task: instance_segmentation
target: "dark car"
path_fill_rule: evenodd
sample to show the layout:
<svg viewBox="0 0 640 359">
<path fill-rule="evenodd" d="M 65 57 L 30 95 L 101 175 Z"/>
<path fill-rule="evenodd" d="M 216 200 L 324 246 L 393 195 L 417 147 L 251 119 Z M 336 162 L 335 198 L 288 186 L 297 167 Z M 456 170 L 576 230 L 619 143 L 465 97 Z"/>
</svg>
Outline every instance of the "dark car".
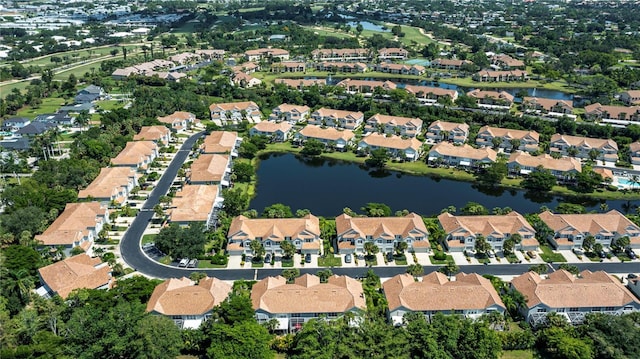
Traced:
<svg viewBox="0 0 640 359">
<path fill-rule="evenodd" d="M 626 253 L 629 257 L 629 258 L 633 259 L 636 259 L 637 257 L 635 253 L 635 252 L 630 249 L 628 249 L 627 248 Z"/>
<path fill-rule="evenodd" d="M 627 278 L 629 279 L 633 279 L 638 278 L 638 275 L 634 274 L 635 273 L 631 273 L 629 274 L 628 274 Z"/>
<path fill-rule="evenodd" d="M 351 263 L 352 261 L 352 255 L 350 254 L 346 254 L 345 257 L 345 263 Z"/>
<path fill-rule="evenodd" d="M 386 255 L 387 262 L 392 262 L 394 259 L 393 253 L 389 252 L 387 252 Z"/>
<path fill-rule="evenodd" d="M 305 263 L 311 263 L 311 254 L 307 253 L 306 255 L 305 253 L 304 261 L 305 259 Z"/>
<path fill-rule="evenodd" d="M 601 257 L 602 259 L 606 258 L 606 255 L 604 251 L 600 251 L 597 253 L 600 259 Z"/>
<path fill-rule="evenodd" d="M 272 258 L 272 257 L 271 253 L 267 253 L 264 258 L 264 263 L 270 263 Z"/>
</svg>

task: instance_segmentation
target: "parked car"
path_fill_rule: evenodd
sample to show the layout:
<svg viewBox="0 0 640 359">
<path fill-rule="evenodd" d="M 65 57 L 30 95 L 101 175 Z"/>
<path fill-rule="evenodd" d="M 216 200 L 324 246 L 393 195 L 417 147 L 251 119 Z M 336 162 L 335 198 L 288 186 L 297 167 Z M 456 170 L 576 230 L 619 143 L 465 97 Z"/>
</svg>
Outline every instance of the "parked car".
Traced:
<svg viewBox="0 0 640 359">
<path fill-rule="evenodd" d="M 629 248 L 627 248 L 625 252 L 626 252 L 626 254 L 630 257 L 628 258 L 635 259 L 637 258 L 637 256 L 634 251 Z"/>
<path fill-rule="evenodd" d="M 584 251 L 581 249 L 577 248 L 573 248 L 572 252 L 573 251 L 576 255 L 584 255 Z"/>
<path fill-rule="evenodd" d="M 197 266 L 198 260 L 196 259 L 192 259 L 188 262 L 187 267 L 188 268 L 196 268 Z"/>
<path fill-rule="evenodd" d="M 181 259 L 178 265 L 178 267 L 186 267 L 188 265 L 189 261 L 189 259 L 188 258 L 184 258 L 182 259 Z"/>
<path fill-rule="evenodd" d="M 272 258 L 272 257 L 271 253 L 267 253 L 264 258 L 264 263 L 270 263 Z"/>
<path fill-rule="evenodd" d="M 487 255 L 489 258 L 494 258 L 495 256 L 494 252 L 493 251 L 489 251 L 488 250 Z"/>
<path fill-rule="evenodd" d="M 533 251 L 527 251 L 526 254 L 531 258 L 537 258 L 537 253 Z"/>
<path fill-rule="evenodd" d="M 394 257 L 392 252 L 387 252 L 386 255 L 387 262 L 392 262 L 394 261 Z"/>
<path fill-rule="evenodd" d="M 305 259 L 305 263 L 311 263 L 311 255 L 312 254 L 309 253 L 305 254 L 304 261 Z"/>
<path fill-rule="evenodd" d="M 603 259 L 606 258 L 606 254 L 605 252 L 601 250 L 602 251 L 600 251 L 596 254 L 600 257 L 599 258 Z"/>
<path fill-rule="evenodd" d="M 352 255 L 350 254 L 346 254 L 345 257 L 345 263 L 351 263 L 352 261 Z"/>
<path fill-rule="evenodd" d="M 631 273 L 629 274 L 628 274 L 627 278 L 629 279 L 633 279 L 638 278 L 638 275 L 634 274 L 635 273 Z"/>
</svg>

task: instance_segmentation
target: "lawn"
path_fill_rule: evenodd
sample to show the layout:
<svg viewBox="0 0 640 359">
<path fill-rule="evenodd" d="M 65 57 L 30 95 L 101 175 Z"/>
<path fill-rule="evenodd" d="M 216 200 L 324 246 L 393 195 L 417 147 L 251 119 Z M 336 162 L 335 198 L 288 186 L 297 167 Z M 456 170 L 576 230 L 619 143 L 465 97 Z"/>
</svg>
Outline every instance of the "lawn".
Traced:
<svg viewBox="0 0 640 359">
<path fill-rule="evenodd" d="M 471 77 L 457 78 L 453 78 L 440 79 L 439 81 L 443 83 L 455 84 L 460 87 L 473 88 L 541 88 L 569 93 L 575 93 L 576 89 L 572 88 L 562 81 L 556 81 L 549 83 L 545 81 L 532 80 L 526 81 L 500 82 L 482 82 L 474 81 Z"/>
<path fill-rule="evenodd" d="M 406 266 L 408 264 L 407 261 L 406 255 L 402 254 L 400 255 L 394 254 L 394 260 L 396 265 Z"/>
<path fill-rule="evenodd" d="M 533 359 L 534 357 L 534 352 L 530 350 L 504 350 L 500 358 L 503 359 Z"/>
<path fill-rule="evenodd" d="M 156 234 L 144 234 L 142 238 L 142 244 L 150 243 L 154 243 L 155 241 L 155 237 L 158 235 Z"/>
<path fill-rule="evenodd" d="M 566 262 L 565 258 L 562 254 L 553 252 L 553 251 L 549 246 L 545 245 L 540 245 L 540 248 L 543 253 L 540 255 L 542 259 L 546 262 Z"/>
<path fill-rule="evenodd" d="M 44 98 L 41 105 L 36 108 L 32 108 L 28 106 L 21 108 L 23 109 L 18 110 L 16 116 L 22 117 L 26 117 L 32 119 L 39 115 L 47 113 L 55 113 L 66 101 L 62 98 Z"/>
<path fill-rule="evenodd" d="M 294 265 L 293 258 L 285 259 L 284 257 L 281 261 L 281 265 L 283 268 L 287 268 L 295 266 Z"/>
<path fill-rule="evenodd" d="M 366 255 L 365 258 L 365 262 L 367 266 L 375 266 L 378 264 L 377 261 L 377 256 L 373 255 L 373 256 Z"/>
<path fill-rule="evenodd" d="M 252 268 L 262 268 L 264 267 L 264 263 L 262 261 L 258 262 L 253 262 L 253 261 L 251 262 Z"/>
<path fill-rule="evenodd" d="M 504 257 L 510 262 L 508 263 L 520 263 L 520 259 L 514 254 L 511 254 Z"/>
<path fill-rule="evenodd" d="M 114 109 L 123 107 L 125 103 L 126 102 L 115 100 L 104 100 L 102 101 L 96 101 L 96 104 L 98 108 L 106 111 L 110 111 Z"/>
<path fill-rule="evenodd" d="M 448 254 L 444 260 L 438 260 L 434 258 L 434 255 L 430 255 L 429 257 L 431 264 L 436 265 L 445 265 L 451 262 L 454 262 L 453 256 L 449 255 Z"/>
<path fill-rule="evenodd" d="M 212 264 L 210 260 L 199 260 L 198 263 L 198 268 L 224 268 L 228 267 L 226 265 L 216 264 Z"/>
<path fill-rule="evenodd" d="M 342 261 L 341 257 L 333 255 L 334 254 L 327 254 L 326 256 L 322 256 L 318 257 L 318 266 L 323 267 L 339 267 L 342 265 Z"/>
</svg>

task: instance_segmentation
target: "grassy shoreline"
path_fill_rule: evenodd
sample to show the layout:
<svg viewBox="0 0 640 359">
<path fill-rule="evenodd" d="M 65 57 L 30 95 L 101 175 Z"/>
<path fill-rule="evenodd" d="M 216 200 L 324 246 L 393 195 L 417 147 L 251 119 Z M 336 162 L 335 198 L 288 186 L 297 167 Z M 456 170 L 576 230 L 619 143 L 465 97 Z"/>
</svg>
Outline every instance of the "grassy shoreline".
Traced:
<svg viewBox="0 0 640 359">
<path fill-rule="evenodd" d="M 386 169 L 412 175 L 447 179 L 466 182 L 476 182 L 475 176 L 469 172 L 448 168 L 435 168 L 427 166 L 424 162 L 420 161 L 414 162 L 387 162 Z M 615 191 L 592 192 L 588 194 L 578 193 L 562 186 L 554 186 L 553 190 L 548 193 L 551 196 L 558 196 L 565 199 L 586 200 L 630 200 L 628 201 L 640 200 L 640 192 L 634 193 Z M 269 144 L 267 148 L 258 152 L 255 158 L 251 162 L 257 170 L 260 163 L 260 157 L 266 155 L 274 153 L 286 153 L 299 154 L 302 148 L 301 147 L 295 148 L 287 143 L 277 143 L 273 144 Z M 361 164 L 365 163 L 365 157 L 356 157 L 356 155 L 350 152 L 331 152 L 321 154 L 320 157 L 323 158 Z M 498 187 L 505 190 L 524 190 L 520 185 L 521 179 L 513 179 L 505 178 Z M 255 185 L 259 179 L 257 179 L 250 184 L 251 190 L 248 189 L 251 196 L 255 194 Z"/>
</svg>

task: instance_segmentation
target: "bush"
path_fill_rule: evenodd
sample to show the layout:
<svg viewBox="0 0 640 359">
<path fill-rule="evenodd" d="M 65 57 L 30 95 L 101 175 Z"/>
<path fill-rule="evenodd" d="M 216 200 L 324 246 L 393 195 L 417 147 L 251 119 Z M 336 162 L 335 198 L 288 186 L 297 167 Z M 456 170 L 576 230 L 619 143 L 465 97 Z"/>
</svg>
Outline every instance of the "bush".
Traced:
<svg viewBox="0 0 640 359">
<path fill-rule="evenodd" d="M 212 264 L 217 265 L 227 265 L 228 261 L 228 257 L 221 252 L 220 252 L 213 256 L 212 256 L 210 260 Z"/>
<path fill-rule="evenodd" d="M 445 260 L 447 257 L 445 253 L 440 251 L 436 251 L 434 254 L 434 259 L 439 260 Z"/>
</svg>

